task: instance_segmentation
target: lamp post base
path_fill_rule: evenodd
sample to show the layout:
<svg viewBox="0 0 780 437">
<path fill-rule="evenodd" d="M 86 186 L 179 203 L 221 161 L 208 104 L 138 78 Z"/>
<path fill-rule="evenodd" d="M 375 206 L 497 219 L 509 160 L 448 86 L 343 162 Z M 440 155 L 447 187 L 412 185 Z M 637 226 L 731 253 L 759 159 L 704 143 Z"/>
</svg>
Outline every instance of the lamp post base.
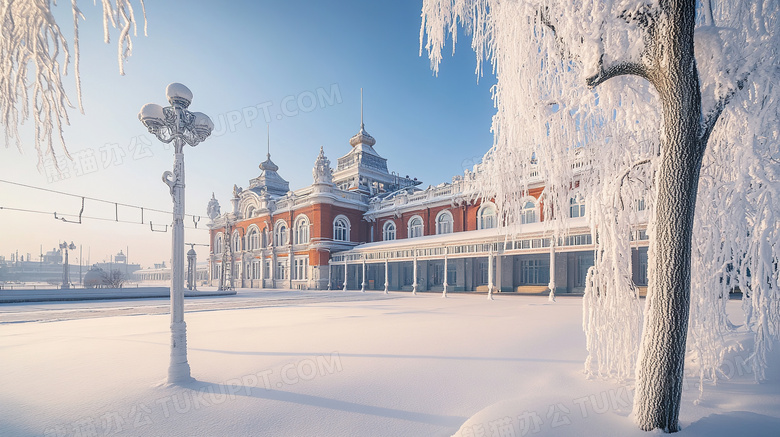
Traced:
<svg viewBox="0 0 780 437">
<path fill-rule="evenodd" d="M 171 324 L 171 352 L 167 383 L 170 384 L 179 384 L 194 381 L 190 373 L 190 367 L 187 360 L 186 329 L 186 322 L 175 322 Z"/>
</svg>

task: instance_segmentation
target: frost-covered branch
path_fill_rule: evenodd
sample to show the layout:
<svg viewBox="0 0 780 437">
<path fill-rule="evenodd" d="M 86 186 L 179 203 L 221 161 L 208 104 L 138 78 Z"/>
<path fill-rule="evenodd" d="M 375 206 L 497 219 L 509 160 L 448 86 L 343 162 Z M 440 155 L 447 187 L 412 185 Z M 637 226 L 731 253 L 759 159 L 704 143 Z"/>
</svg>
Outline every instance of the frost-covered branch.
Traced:
<svg viewBox="0 0 780 437">
<path fill-rule="evenodd" d="M 727 105 L 738 91 L 743 89 L 750 73 L 750 71 L 744 75 L 742 79 L 736 81 L 736 86 L 728 91 L 723 95 L 707 113 L 702 115 L 701 131 L 699 135 L 699 139 L 702 149 L 706 148 L 707 143 L 718 119 Z"/>
<path fill-rule="evenodd" d="M 4 127 L 5 146 L 14 141 L 19 151 L 23 150 L 18 127 L 32 116 L 35 134 L 34 142 L 38 157 L 38 169 L 42 168 L 44 156 L 49 155 L 58 166 L 52 137 L 57 137 L 65 156 L 70 158 L 63 134 L 63 125 L 69 124 L 68 109 L 73 107 L 66 93 L 62 77 L 67 75 L 71 54 L 68 42 L 52 13 L 52 6 L 57 4 L 51 0 L 8 0 L 0 4 L 0 110 L 0 122 Z M 131 53 L 132 43 L 130 28 L 136 23 L 131 0 L 102 0 L 104 32 L 104 40 L 109 41 L 109 23 L 113 28 L 122 27 L 117 43 L 120 74 L 123 74 L 123 62 Z M 73 57 L 75 82 L 78 106 L 82 112 L 82 91 L 79 66 L 79 20 L 84 18 L 75 0 L 71 0 L 73 19 Z M 144 9 L 143 0 L 138 1 Z"/>
<path fill-rule="evenodd" d="M 597 86 L 614 77 L 625 75 L 635 75 L 646 79 L 646 69 L 644 65 L 638 62 L 634 62 L 622 61 L 608 66 L 604 66 L 603 55 L 599 61 L 597 74 L 590 76 L 585 79 L 587 86 L 592 88 Z"/>
</svg>

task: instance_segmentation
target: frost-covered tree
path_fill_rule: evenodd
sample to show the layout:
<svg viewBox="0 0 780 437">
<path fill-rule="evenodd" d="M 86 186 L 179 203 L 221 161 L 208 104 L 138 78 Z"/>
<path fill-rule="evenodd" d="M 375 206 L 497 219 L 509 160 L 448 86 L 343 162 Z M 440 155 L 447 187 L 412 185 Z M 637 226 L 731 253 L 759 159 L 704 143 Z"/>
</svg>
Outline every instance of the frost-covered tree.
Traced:
<svg viewBox="0 0 780 437">
<path fill-rule="evenodd" d="M 68 39 L 63 33 L 52 12 L 52 7 L 56 5 L 56 0 L 4 0 L 0 5 L 0 120 L 5 130 L 5 146 L 14 141 L 20 152 L 23 151 L 22 142 L 19 136 L 18 127 L 32 116 L 35 134 L 35 146 L 38 156 L 38 166 L 40 170 L 45 155 L 51 155 L 56 165 L 54 137 L 58 137 L 63 153 L 70 158 L 63 136 L 63 125 L 69 124 L 68 109 L 74 107 L 66 93 L 63 77 L 67 74 L 71 58 L 71 50 Z M 119 71 L 123 76 L 123 62 L 132 52 L 131 30 L 136 32 L 136 20 L 131 0 L 102 0 L 104 42 L 110 42 L 110 26 L 120 30 L 117 40 Z M 75 0 L 71 0 L 73 20 L 72 52 L 74 78 L 79 109 L 83 114 L 79 60 L 79 20 L 84 17 Z M 139 0 L 140 5 L 144 10 L 144 0 Z"/>
<path fill-rule="evenodd" d="M 484 160 L 480 178 L 483 195 L 494 197 L 505 216 L 518 218 L 532 172 L 543 178 L 545 217 L 566 217 L 571 195 L 583 196 L 590 206 L 587 215 L 597 247 L 595 265 L 589 272 L 582 313 L 589 354 L 586 365 L 590 373 L 636 379 L 634 418 L 641 429 L 677 431 L 686 349 L 699 367 L 702 379 L 714 377 L 728 347 L 724 335 L 733 328 L 725 314 L 725 297 L 736 284 L 745 292 L 744 306 L 755 341 L 750 359 L 759 379 L 763 377 L 766 351 L 780 335 L 780 281 L 777 264 L 780 254 L 776 204 L 780 199 L 778 109 L 780 74 L 780 3 L 776 0 L 575 0 L 424 0 L 420 39 L 437 71 L 448 34 L 456 41 L 460 24 L 471 34 L 479 75 L 487 58 L 498 81 L 492 90 L 497 112 L 493 119 L 494 144 Z M 631 237 L 644 214 L 650 238 L 647 299 L 643 311 L 631 275 Z M 554 234 L 562 233 L 566 221 L 552 220 L 549 225 Z M 690 313 L 692 342 L 687 345 Z"/>
</svg>

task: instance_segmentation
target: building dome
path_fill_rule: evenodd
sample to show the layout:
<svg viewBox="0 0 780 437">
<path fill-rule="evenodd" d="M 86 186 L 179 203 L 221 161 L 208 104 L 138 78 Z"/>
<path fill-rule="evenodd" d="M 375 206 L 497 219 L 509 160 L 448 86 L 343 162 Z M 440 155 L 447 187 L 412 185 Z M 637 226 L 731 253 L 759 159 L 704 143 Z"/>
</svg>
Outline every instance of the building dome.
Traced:
<svg viewBox="0 0 780 437">
<path fill-rule="evenodd" d="M 352 147 L 355 147 L 361 144 L 366 144 L 364 145 L 372 146 L 376 144 L 376 140 L 369 134 L 367 132 L 364 127 L 364 123 L 361 123 L 361 127 L 359 132 L 351 138 L 350 138 L 349 142 Z"/>
</svg>

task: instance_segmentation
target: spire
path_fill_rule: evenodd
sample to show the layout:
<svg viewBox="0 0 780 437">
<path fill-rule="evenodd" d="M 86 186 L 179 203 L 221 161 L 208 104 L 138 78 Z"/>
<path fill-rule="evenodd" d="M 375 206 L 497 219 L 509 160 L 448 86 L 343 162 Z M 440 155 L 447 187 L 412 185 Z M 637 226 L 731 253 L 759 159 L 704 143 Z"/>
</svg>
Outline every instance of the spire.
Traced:
<svg viewBox="0 0 780 437">
<path fill-rule="evenodd" d="M 270 125 L 267 125 L 267 159 L 259 165 L 259 168 L 264 171 L 268 170 L 273 171 L 278 171 L 279 167 L 273 163 L 270 158 Z"/>
<path fill-rule="evenodd" d="M 363 114 L 363 89 L 361 86 L 361 122 L 360 131 L 354 136 L 349 140 L 350 145 L 354 147 L 358 146 L 360 144 L 364 144 L 368 146 L 373 146 L 377 141 L 365 130 Z"/>
</svg>

